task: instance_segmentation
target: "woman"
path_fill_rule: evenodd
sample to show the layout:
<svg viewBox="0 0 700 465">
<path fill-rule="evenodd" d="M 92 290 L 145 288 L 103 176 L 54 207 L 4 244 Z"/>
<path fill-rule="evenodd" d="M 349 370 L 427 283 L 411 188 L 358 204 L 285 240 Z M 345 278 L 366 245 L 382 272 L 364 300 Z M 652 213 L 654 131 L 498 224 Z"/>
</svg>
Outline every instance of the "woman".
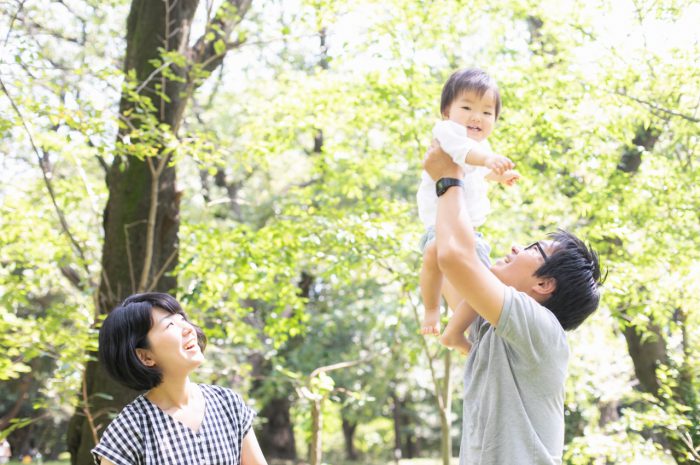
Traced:
<svg viewBox="0 0 700 465">
<path fill-rule="evenodd" d="M 106 429 L 99 443 L 92 451 L 97 465 L 158 464 L 187 465 L 191 464 L 224 465 L 267 465 L 252 428 L 254 413 L 243 401 L 239 395 L 228 389 L 210 385 L 197 384 L 190 381 L 189 374 L 204 361 L 203 351 L 206 344 L 206 338 L 201 330 L 189 322 L 179 303 L 171 295 L 160 293 L 145 293 L 130 296 L 105 319 L 99 334 L 99 356 L 103 366 L 115 380 L 129 388 L 146 392 L 125 407 Z"/>
</svg>

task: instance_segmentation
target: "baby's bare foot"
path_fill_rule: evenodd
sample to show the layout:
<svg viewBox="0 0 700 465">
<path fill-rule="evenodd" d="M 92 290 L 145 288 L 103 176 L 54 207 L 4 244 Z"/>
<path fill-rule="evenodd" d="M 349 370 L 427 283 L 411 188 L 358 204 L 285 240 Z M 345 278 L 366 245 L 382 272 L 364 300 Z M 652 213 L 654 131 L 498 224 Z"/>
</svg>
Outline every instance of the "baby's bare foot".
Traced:
<svg viewBox="0 0 700 465">
<path fill-rule="evenodd" d="M 439 338 L 441 344 L 451 349 L 455 349 L 463 355 L 467 355 L 471 348 L 471 344 L 468 340 L 463 333 L 459 334 L 448 334 L 447 331 Z"/>
<path fill-rule="evenodd" d="M 440 308 L 425 310 L 424 320 L 421 325 L 420 333 L 424 335 L 433 335 L 438 336 L 440 333 Z"/>
</svg>

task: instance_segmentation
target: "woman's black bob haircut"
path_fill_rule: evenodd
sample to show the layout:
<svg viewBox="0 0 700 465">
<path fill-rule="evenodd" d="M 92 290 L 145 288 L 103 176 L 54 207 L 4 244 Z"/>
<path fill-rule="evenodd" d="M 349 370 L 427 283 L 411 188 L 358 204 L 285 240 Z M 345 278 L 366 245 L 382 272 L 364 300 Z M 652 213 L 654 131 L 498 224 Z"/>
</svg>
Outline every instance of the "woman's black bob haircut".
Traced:
<svg viewBox="0 0 700 465">
<path fill-rule="evenodd" d="M 177 300 L 168 294 L 152 292 L 130 295 L 118 306 L 112 310 L 104 321 L 99 332 L 99 358 L 102 365 L 110 376 L 123 385 L 136 391 L 146 391 L 159 385 L 162 381 L 162 373 L 158 367 L 148 367 L 141 362 L 136 353 L 136 348 L 149 349 L 150 347 L 147 335 L 153 325 L 152 310 L 158 308 L 173 314 L 178 314 L 188 319 Z M 206 337 L 199 327 L 192 325 L 197 335 L 199 348 L 203 351 L 206 345 Z"/>
</svg>

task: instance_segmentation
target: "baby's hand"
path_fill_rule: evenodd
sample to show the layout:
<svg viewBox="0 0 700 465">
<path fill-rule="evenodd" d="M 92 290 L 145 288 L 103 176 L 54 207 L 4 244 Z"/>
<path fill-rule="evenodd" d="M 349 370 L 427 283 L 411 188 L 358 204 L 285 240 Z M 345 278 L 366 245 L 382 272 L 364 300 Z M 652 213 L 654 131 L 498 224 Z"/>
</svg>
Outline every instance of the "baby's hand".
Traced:
<svg viewBox="0 0 700 465">
<path fill-rule="evenodd" d="M 508 158 L 501 155 L 496 154 L 492 154 L 485 160 L 484 166 L 492 171 L 496 174 L 500 176 L 509 170 L 512 170 L 515 166 L 513 162 Z"/>
<path fill-rule="evenodd" d="M 504 172 L 500 177 L 500 182 L 505 185 L 510 186 L 514 185 L 521 177 L 517 171 L 511 169 Z"/>
</svg>

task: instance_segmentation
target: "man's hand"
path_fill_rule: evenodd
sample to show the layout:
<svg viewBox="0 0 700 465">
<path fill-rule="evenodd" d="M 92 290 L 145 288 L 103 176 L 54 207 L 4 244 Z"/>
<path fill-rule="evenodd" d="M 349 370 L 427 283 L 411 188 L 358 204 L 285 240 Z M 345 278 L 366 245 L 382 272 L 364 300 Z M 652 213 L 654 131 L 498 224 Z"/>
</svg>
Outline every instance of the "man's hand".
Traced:
<svg viewBox="0 0 700 465">
<path fill-rule="evenodd" d="M 484 161 L 484 166 L 489 169 L 497 175 L 501 176 L 509 170 L 512 170 L 515 166 L 513 162 L 508 158 L 504 156 L 496 154 L 492 154 Z"/>
<path fill-rule="evenodd" d="M 447 177 L 462 179 L 464 177 L 464 173 L 461 167 L 453 162 L 449 155 L 442 150 L 437 140 L 433 140 L 431 146 L 426 153 L 423 164 L 424 168 L 434 181 Z"/>
</svg>

